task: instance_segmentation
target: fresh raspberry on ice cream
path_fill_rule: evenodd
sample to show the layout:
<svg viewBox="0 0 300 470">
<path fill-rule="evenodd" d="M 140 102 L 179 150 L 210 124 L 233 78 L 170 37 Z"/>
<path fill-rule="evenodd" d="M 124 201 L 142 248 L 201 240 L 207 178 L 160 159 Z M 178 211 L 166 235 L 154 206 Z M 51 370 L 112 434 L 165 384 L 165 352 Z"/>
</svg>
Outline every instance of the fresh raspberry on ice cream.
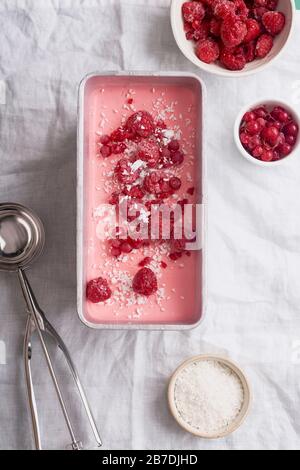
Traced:
<svg viewBox="0 0 300 470">
<path fill-rule="evenodd" d="M 158 291 L 158 285 L 157 278 L 154 272 L 149 268 L 145 267 L 138 272 L 135 276 L 133 282 L 133 290 L 138 294 L 149 297 Z"/>
</svg>

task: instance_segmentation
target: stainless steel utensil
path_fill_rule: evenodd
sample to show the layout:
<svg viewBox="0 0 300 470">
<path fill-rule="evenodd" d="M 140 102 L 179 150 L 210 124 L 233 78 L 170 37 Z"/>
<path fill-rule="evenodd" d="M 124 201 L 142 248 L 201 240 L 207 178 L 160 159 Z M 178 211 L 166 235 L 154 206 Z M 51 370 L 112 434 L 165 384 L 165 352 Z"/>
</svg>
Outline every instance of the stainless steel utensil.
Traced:
<svg viewBox="0 0 300 470">
<path fill-rule="evenodd" d="M 29 404 L 32 422 L 35 446 L 40 451 L 42 447 L 38 416 L 31 370 L 32 350 L 31 340 L 33 333 L 37 332 L 48 367 L 57 395 L 72 441 L 72 450 L 82 450 L 82 443 L 76 437 L 75 432 L 68 413 L 66 405 L 49 353 L 45 340 L 45 335 L 51 336 L 64 355 L 77 387 L 91 427 L 98 446 L 102 445 L 101 439 L 83 388 L 69 353 L 63 341 L 49 322 L 40 308 L 34 295 L 24 271 L 42 252 L 45 242 L 45 232 L 41 221 L 32 211 L 18 204 L 0 204 L 0 271 L 17 272 L 29 315 L 27 323 L 24 344 L 24 362 Z"/>
</svg>

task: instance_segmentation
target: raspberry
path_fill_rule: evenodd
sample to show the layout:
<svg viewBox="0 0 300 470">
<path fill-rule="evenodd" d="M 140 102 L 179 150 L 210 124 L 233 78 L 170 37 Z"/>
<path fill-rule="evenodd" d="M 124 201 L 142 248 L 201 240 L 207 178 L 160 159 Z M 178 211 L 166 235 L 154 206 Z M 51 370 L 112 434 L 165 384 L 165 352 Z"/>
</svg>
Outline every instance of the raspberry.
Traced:
<svg viewBox="0 0 300 470">
<path fill-rule="evenodd" d="M 156 293 L 158 289 L 158 285 L 157 278 L 154 272 L 150 269 L 145 267 L 138 272 L 135 276 L 133 280 L 133 289 L 135 293 L 148 297 Z"/>
<path fill-rule="evenodd" d="M 205 10 L 203 5 L 199 2 L 189 1 L 191 2 L 185 2 L 182 6 L 182 11 L 185 22 L 192 23 L 196 21 L 200 21 L 201 22 L 205 15 Z"/>
<path fill-rule="evenodd" d="M 177 177 L 172 177 L 169 182 L 170 187 L 174 190 L 177 191 L 181 188 L 182 184 L 181 179 Z"/>
<path fill-rule="evenodd" d="M 90 281 L 87 286 L 87 292 L 86 290 L 87 299 L 91 302 L 96 304 L 97 303 L 104 302 L 110 299 L 112 295 L 112 292 L 108 284 L 107 280 L 100 277 L 100 278 Z"/>
<path fill-rule="evenodd" d="M 180 145 L 179 141 L 174 139 L 175 140 L 173 140 L 169 143 L 168 148 L 171 152 L 175 152 L 179 150 L 180 149 Z"/>
<path fill-rule="evenodd" d="M 235 11 L 236 15 L 240 17 L 241 19 L 246 20 L 249 14 L 249 10 L 244 0 L 233 0 L 235 5 Z"/>
<path fill-rule="evenodd" d="M 261 27 L 259 23 L 255 19 L 251 19 L 251 18 L 246 20 L 247 33 L 245 39 L 244 37 L 244 42 L 247 43 L 256 39 L 260 36 L 261 32 Z"/>
<path fill-rule="evenodd" d="M 221 63 L 228 69 L 234 71 L 241 70 L 245 67 L 246 63 L 246 58 L 244 53 L 242 49 L 241 48 L 235 49 L 237 50 L 233 49 L 224 48 L 221 53 L 220 58 Z"/>
<path fill-rule="evenodd" d="M 270 11 L 268 12 L 267 12 L 263 15 L 262 20 L 264 26 L 268 32 L 274 36 L 280 34 L 283 29 L 285 25 L 285 16 L 283 13 L 275 11 Z"/>
<path fill-rule="evenodd" d="M 171 156 L 172 163 L 175 165 L 181 165 L 184 161 L 184 157 L 185 159 L 183 152 L 179 151 L 175 153 Z"/>
<path fill-rule="evenodd" d="M 271 50 L 273 46 L 273 37 L 268 34 L 264 34 L 259 37 L 259 38 L 257 42 L 256 49 L 256 57 L 261 59 L 267 56 Z"/>
<path fill-rule="evenodd" d="M 101 154 L 103 158 L 108 158 L 110 155 L 111 157 L 112 151 L 111 147 L 107 145 L 103 145 L 100 151 Z"/>
<path fill-rule="evenodd" d="M 142 160 L 146 162 L 149 168 L 154 168 L 158 163 L 160 156 L 160 150 L 158 145 L 156 141 L 154 140 L 144 140 L 139 144 L 138 151 L 138 159 Z"/>
<path fill-rule="evenodd" d="M 144 258 L 139 264 L 139 267 L 145 267 L 151 263 L 152 262 L 152 258 L 148 257 Z"/>
<path fill-rule="evenodd" d="M 221 37 L 223 42 L 226 47 L 234 47 L 240 45 L 243 41 L 247 34 L 247 28 L 246 24 L 242 21 L 237 18 L 239 17 L 228 17 L 223 23 L 221 29 Z"/>
<path fill-rule="evenodd" d="M 131 132 L 135 135 L 144 138 L 148 138 L 153 134 L 155 130 L 155 126 L 154 121 L 151 115 L 146 111 L 139 111 L 130 116 L 126 123 L 126 129 Z"/>
<path fill-rule="evenodd" d="M 196 54 L 199 59 L 204 62 L 208 64 L 215 62 L 218 58 L 220 54 L 220 51 L 218 43 L 212 39 L 208 39 L 199 42 L 196 49 Z"/>
<path fill-rule="evenodd" d="M 144 183 L 144 187 L 145 191 L 151 194 L 157 194 L 161 193 L 161 188 L 160 184 L 161 180 L 161 176 L 159 172 L 154 172 L 145 177 Z"/>
<path fill-rule="evenodd" d="M 128 159 L 124 158 L 123 157 L 118 163 L 115 169 L 115 174 L 119 182 L 123 184 L 131 184 L 135 182 L 139 177 L 141 171 L 142 170 L 138 169 L 134 171 L 132 170 L 132 166 Z"/>
<path fill-rule="evenodd" d="M 223 20 L 230 15 L 234 15 L 235 13 L 236 8 L 233 1 L 227 0 L 216 0 L 214 4 L 214 8 L 213 11 L 215 16 Z"/>
</svg>

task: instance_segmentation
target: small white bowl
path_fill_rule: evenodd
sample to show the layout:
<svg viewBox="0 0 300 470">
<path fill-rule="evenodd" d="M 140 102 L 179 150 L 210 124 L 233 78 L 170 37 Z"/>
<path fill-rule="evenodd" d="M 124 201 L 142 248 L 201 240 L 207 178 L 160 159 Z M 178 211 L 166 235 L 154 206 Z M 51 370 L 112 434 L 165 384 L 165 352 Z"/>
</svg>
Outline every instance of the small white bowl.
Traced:
<svg viewBox="0 0 300 470">
<path fill-rule="evenodd" d="M 224 438 L 235 432 L 245 421 L 250 411 L 252 400 L 252 394 L 250 385 L 245 375 L 237 365 L 227 358 L 215 355 L 200 355 L 192 358 L 183 363 L 176 371 L 172 377 L 169 385 L 168 394 L 168 402 L 171 413 L 179 425 L 187 432 L 203 439 L 214 440 Z M 201 361 L 215 361 L 227 367 L 235 373 L 240 380 L 244 391 L 244 400 L 242 408 L 236 419 L 226 430 L 213 435 L 209 434 L 202 434 L 184 420 L 180 415 L 175 402 L 175 389 L 178 376 L 181 375 L 182 371 L 192 364 Z"/>
<path fill-rule="evenodd" d="M 224 68 L 219 64 L 207 64 L 198 59 L 195 53 L 195 43 L 186 39 L 182 14 L 182 5 L 188 0 L 172 0 L 171 9 L 171 22 L 174 36 L 179 48 L 186 57 L 188 59 L 199 68 L 207 72 L 217 75 L 227 77 L 242 77 L 256 73 L 264 69 L 273 62 L 275 58 L 279 57 L 284 50 L 291 36 L 295 22 L 296 14 L 296 9 L 294 0 L 279 0 L 278 10 L 284 13 L 286 17 L 286 24 L 284 30 L 275 39 L 273 49 L 264 59 L 256 60 L 246 65 L 246 67 L 241 71 L 231 71 Z"/>
<path fill-rule="evenodd" d="M 255 103 L 251 103 L 243 108 L 238 115 L 234 127 L 234 139 L 237 147 L 241 154 L 245 158 L 250 162 L 258 166 L 269 167 L 269 168 L 280 165 L 284 164 L 288 161 L 295 157 L 300 147 L 300 117 L 298 113 L 287 103 L 283 101 L 278 100 L 266 99 L 262 99 Z M 281 160 L 269 162 L 264 162 L 257 159 L 247 152 L 247 151 L 243 146 L 240 139 L 239 131 L 243 116 L 249 111 L 253 109 L 257 108 L 264 105 L 270 107 L 281 106 L 287 110 L 293 117 L 295 121 L 298 125 L 299 129 L 298 137 L 295 145 L 292 151 L 288 156 L 281 159 Z"/>
</svg>

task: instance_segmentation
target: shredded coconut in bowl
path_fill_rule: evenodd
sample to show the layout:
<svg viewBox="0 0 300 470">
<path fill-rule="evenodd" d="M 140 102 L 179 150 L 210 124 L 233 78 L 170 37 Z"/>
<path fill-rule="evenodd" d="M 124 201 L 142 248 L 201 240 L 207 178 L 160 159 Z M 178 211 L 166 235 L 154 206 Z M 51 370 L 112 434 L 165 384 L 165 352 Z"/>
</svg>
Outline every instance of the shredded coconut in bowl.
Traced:
<svg viewBox="0 0 300 470">
<path fill-rule="evenodd" d="M 179 374 L 175 383 L 174 394 L 175 405 L 180 418 L 197 432 L 205 437 L 217 436 L 227 431 L 234 423 L 238 417 L 242 409 L 245 400 L 243 384 L 238 376 L 232 369 L 218 361 L 213 359 L 209 360 L 199 360 L 186 366 Z"/>
</svg>

